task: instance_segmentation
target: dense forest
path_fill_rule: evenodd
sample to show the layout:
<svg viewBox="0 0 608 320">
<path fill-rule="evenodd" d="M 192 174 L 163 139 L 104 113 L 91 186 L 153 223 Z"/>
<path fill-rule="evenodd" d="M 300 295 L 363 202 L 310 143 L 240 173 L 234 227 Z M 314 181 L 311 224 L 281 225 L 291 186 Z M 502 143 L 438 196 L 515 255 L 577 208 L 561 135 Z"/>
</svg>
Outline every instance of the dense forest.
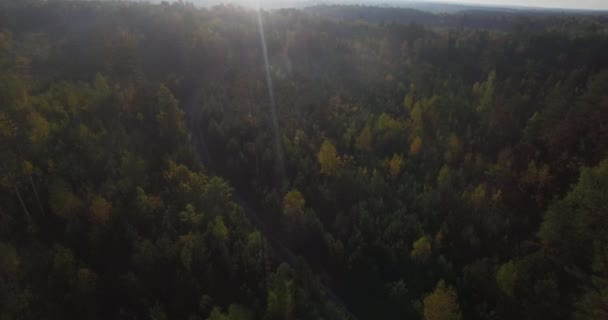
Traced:
<svg viewBox="0 0 608 320">
<path fill-rule="evenodd" d="M 1 0 L 0 4 L 0 319 L 290 319 L 608 319 L 608 25 L 602 16 L 530 14 L 521 17 L 496 13 L 452 16 L 427 14 L 415 24 L 372 18 L 392 11 L 345 7 L 256 11 L 233 6 L 199 8 L 184 2 L 155 4 L 87 1 Z M 395 9 L 392 16 L 413 14 Z"/>
</svg>

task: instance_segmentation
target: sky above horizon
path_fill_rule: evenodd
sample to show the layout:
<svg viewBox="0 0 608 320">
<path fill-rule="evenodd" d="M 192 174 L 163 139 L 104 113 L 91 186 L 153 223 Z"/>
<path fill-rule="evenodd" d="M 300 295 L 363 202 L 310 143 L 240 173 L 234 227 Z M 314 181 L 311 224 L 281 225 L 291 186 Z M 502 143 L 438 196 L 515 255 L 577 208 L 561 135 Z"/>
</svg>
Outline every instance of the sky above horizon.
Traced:
<svg viewBox="0 0 608 320">
<path fill-rule="evenodd" d="M 437 2 L 473 4 L 496 5 L 539 7 L 558 8 L 581 9 L 608 10 L 608 0 L 442 0 L 436 0 Z"/>
</svg>

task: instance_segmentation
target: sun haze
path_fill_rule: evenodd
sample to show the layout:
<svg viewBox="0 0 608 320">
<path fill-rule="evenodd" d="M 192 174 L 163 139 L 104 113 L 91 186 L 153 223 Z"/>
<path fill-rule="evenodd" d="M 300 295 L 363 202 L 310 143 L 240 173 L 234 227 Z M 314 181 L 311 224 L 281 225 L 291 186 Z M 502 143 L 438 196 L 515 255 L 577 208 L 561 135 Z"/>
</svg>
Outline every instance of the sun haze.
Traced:
<svg viewBox="0 0 608 320">
<path fill-rule="evenodd" d="M 511 6 L 543 7 L 552 8 L 580 9 L 593 10 L 608 10 L 608 1 L 600 0 L 466 0 L 460 1 L 448 0 L 447 2 L 490 5 Z"/>
</svg>

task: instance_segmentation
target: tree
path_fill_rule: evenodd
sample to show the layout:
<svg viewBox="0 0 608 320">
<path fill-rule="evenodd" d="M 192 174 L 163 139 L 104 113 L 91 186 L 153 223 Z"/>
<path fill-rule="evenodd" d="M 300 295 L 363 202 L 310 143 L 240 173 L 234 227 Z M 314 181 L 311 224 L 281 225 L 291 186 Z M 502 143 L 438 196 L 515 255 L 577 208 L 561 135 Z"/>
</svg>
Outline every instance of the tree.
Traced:
<svg viewBox="0 0 608 320">
<path fill-rule="evenodd" d="M 289 274 L 291 270 L 287 265 L 283 264 L 278 267 L 276 274 L 272 274 L 270 282 L 267 300 L 267 315 L 269 319 L 284 320 L 292 320 L 294 317 L 295 297 L 294 282 Z"/>
<path fill-rule="evenodd" d="M 576 257 L 587 256 L 584 260 L 575 259 L 563 262 L 571 262 L 575 261 L 591 263 L 593 255 L 594 245 L 608 245 L 608 241 L 604 236 L 603 228 L 608 225 L 608 209 L 605 201 L 608 196 L 608 160 L 604 160 L 594 168 L 582 168 L 578 183 L 572 189 L 564 198 L 553 203 L 544 216 L 544 220 L 541 226 L 539 235 L 545 245 L 557 248 L 563 258 L 568 257 Z"/>
<path fill-rule="evenodd" d="M 227 314 L 222 313 L 221 309 L 217 307 L 213 308 L 208 320 L 249 320 L 253 318 L 251 311 L 241 305 L 231 304 L 228 309 Z"/>
<path fill-rule="evenodd" d="M 363 129 L 359 135 L 356 140 L 356 144 L 355 144 L 358 150 L 363 151 L 371 151 L 372 147 L 372 143 L 373 135 L 371 129 L 369 125 L 366 125 Z"/>
<path fill-rule="evenodd" d="M 337 151 L 333 144 L 327 138 L 322 144 L 317 156 L 318 161 L 321 167 L 321 173 L 327 175 L 334 175 L 339 167 L 339 159 Z"/>
<path fill-rule="evenodd" d="M 391 178 L 393 180 L 397 178 L 401 172 L 404 162 L 403 157 L 400 155 L 396 154 L 395 153 L 389 162 L 389 174 Z"/>
<path fill-rule="evenodd" d="M 305 204 L 305 200 L 302 194 L 297 190 L 290 190 L 285 196 L 283 202 L 283 213 L 290 216 L 299 215 L 303 214 Z"/>
<path fill-rule="evenodd" d="M 512 297 L 514 293 L 514 290 L 517 278 L 517 268 L 515 263 L 511 260 L 506 263 L 500 266 L 496 274 L 496 281 L 499 287 L 503 293 L 510 297 Z"/>
<path fill-rule="evenodd" d="M 444 281 L 440 280 L 433 292 L 425 297 L 423 301 L 423 310 L 425 320 L 459 320 L 463 318 L 459 307 L 457 293 L 453 287 L 447 287 Z"/>
<path fill-rule="evenodd" d="M 478 96 L 479 101 L 477 107 L 477 112 L 482 112 L 486 110 L 490 107 L 492 103 L 494 98 L 496 78 L 496 73 L 494 69 L 489 73 L 485 82 L 477 83 L 476 82 L 473 88 L 473 92 Z"/>
<path fill-rule="evenodd" d="M 577 308 L 575 314 L 578 319 L 595 319 L 606 318 L 608 307 L 608 267 L 608 241 L 605 230 L 608 225 L 608 208 L 605 203 L 608 198 L 608 160 L 604 160 L 594 167 L 590 168 L 582 167 L 578 182 L 567 195 L 562 199 L 551 204 L 544 217 L 539 234 L 546 250 L 559 265 L 567 266 L 573 280 L 582 289 L 580 294 L 574 298 L 574 304 Z"/>
<path fill-rule="evenodd" d="M 11 245 L 0 242 L 0 275 L 4 277 L 11 278 L 19 271 L 20 261 L 19 257 L 15 248 Z"/>
<path fill-rule="evenodd" d="M 149 318 L 152 320 L 167 320 L 168 318 L 164 310 L 163 306 L 157 303 L 152 307 L 149 310 Z"/>
<path fill-rule="evenodd" d="M 97 195 L 92 199 L 91 204 L 89 209 L 91 217 L 92 222 L 99 224 L 105 224 L 109 219 L 111 211 L 111 205 L 106 199 L 101 196 Z"/>
<path fill-rule="evenodd" d="M 422 236 L 417 240 L 413 243 L 411 252 L 410 254 L 413 259 L 419 262 L 426 262 L 431 254 L 431 244 L 427 236 Z"/>
<path fill-rule="evenodd" d="M 67 217 L 73 214 L 82 206 L 82 202 L 71 190 L 67 184 L 60 180 L 56 180 L 49 189 L 50 199 L 49 198 L 50 203 L 51 211 L 55 214 L 61 217 Z"/>
<path fill-rule="evenodd" d="M 5 31 L 1 31 L 3 32 L 0 32 L 0 51 L 4 50 L 10 47 L 11 35 L 11 34 Z"/>
<path fill-rule="evenodd" d="M 216 215 L 212 228 L 212 233 L 215 238 L 225 244 L 228 242 L 230 234 L 229 235 L 229 230 L 225 224 L 222 216 L 218 215 L 217 217 Z"/>
<path fill-rule="evenodd" d="M 486 202 L 486 198 L 487 192 L 485 184 L 480 184 L 471 192 L 470 196 L 470 200 L 476 210 L 477 208 L 478 210 L 482 208 Z"/>
<path fill-rule="evenodd" d="M 419 136 L 415 137 L 410 145 L 410 154 L 413 155 L 417 155 L 420 153 L 422 146 L 422 140 Z"/>
</svg>

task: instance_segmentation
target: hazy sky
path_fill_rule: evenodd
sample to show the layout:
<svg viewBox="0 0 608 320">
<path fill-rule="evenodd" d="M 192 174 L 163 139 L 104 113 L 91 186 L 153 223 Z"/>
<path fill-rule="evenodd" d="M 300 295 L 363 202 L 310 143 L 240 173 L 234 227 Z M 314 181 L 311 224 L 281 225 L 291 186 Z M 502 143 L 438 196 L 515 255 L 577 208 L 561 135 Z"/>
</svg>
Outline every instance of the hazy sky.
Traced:
<svg viewBox="0 0 608 320">
<path fill-rule="evenodd" d="M 588 9 L 595 9 L 608 10 L 608 0 L 442 0 L 444 1 L 439 0 L 438 2 L 472 3 L 495 5 L 505 5 L 528 6 L 542 7 L 563 8 Z"/>
</svg>

